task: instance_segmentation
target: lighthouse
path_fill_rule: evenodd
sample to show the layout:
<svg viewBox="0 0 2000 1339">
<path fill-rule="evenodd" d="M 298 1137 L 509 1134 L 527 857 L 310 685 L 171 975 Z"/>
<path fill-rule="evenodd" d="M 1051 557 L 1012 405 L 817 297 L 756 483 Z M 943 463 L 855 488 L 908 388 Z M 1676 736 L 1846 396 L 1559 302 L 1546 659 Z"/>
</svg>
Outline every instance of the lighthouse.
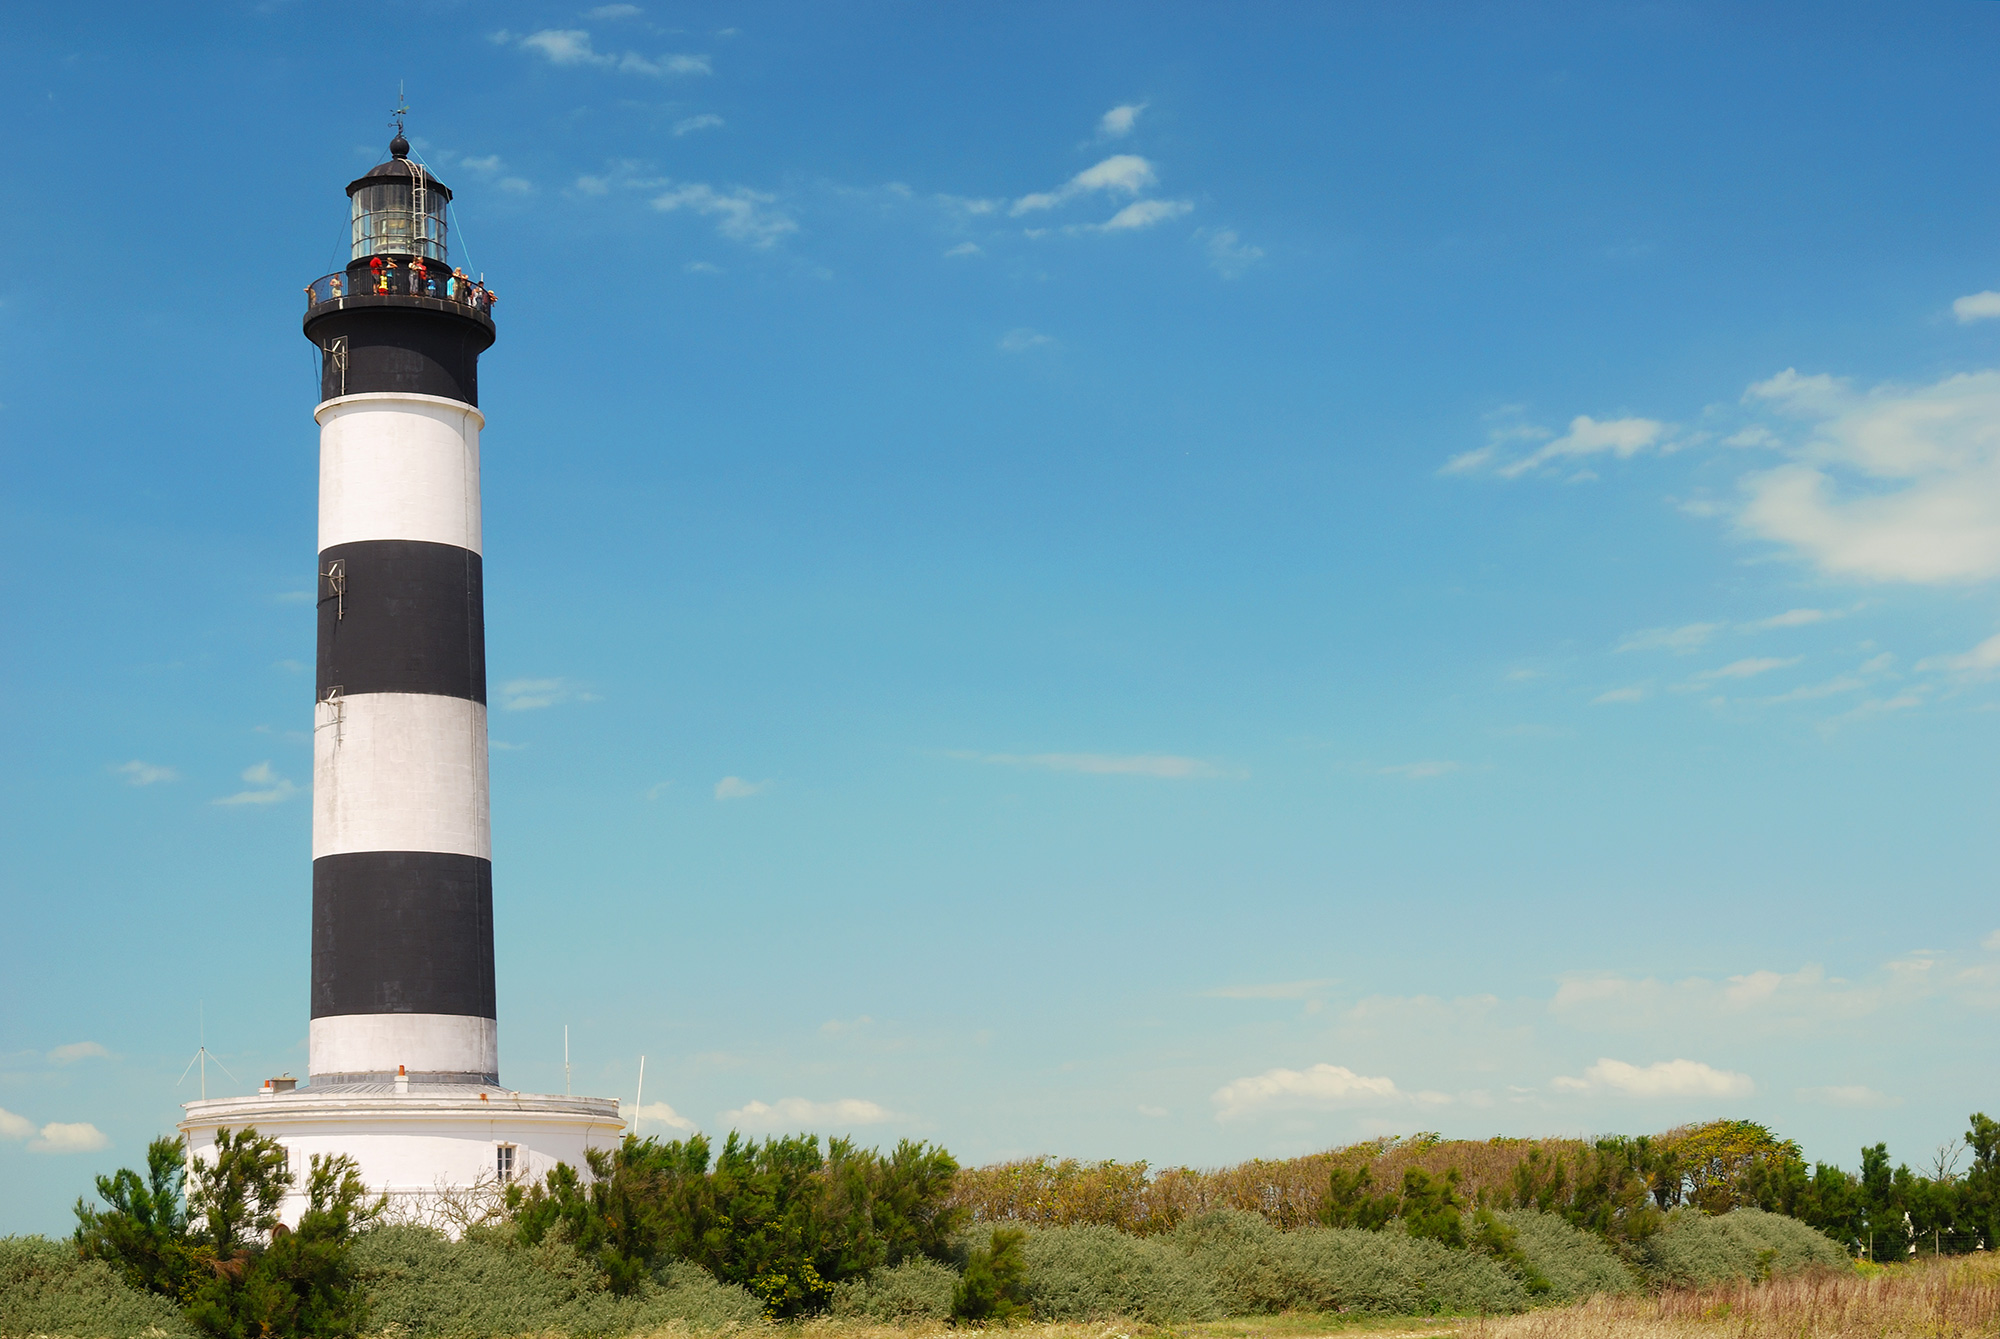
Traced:
<svg viewBox="0 0 2000 1339">
<path fill-rule="evenodd" d="M 412 155 L 399 120 L 388 158 L 348 185 L 351 254 L 343 269 L 307 284 L 303 331 L 318 351 L 319 480 L 308 1084 L 272 1078 L 256 1096 L 190 1102 L 181 1127 L 197 1157 L 219 1129 L 251 1125 L 286 1144 L 300 1173 L 307 1153 L 348 1153 L 366 1180 L 420 1218 L 428 1199 L 451 1203 L 563 1162 L 582 1168 L 586 1149 L 613 1145 L 622 1127 L 615 1100 L 521 1094 L 500 1085 L 488 760 L 478 359 L 495 342 L 494 292 L 450 258 L 451 191 Z"/>
</svg>

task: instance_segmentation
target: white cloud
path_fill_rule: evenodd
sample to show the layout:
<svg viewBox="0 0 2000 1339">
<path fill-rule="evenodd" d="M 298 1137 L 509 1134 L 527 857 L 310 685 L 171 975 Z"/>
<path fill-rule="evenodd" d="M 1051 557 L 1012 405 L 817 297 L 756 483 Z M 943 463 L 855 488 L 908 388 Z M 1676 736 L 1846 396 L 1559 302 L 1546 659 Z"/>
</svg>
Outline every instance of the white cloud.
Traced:
<svg viewBox="0 0 2000 1339">
<path fill-rule="evenodd" d="M 48 1052 L 49 1062 L 59 1065 L 65 1065 L 89 1058 L 112 1058 L 110 1052 L 102 1045 L 92 1040 L 59 1045 Z"/>
<path fill-rule="evenodd" d="M 677 1129 L 691 1131 L 696 1128 L 695 1123 L 679 1113 L 666 1102 L 655 1102 L 634 1108 L 635 1125 L 641 1121 L 655 1125 L 662 1125 Z"/>
<path fill-rule="evenodd" d="M 1992 951 L 2000 951 L 2000 930 L 1996 930 L 1987 935 L 1981 942 L 1983 948 Z"/>
<path fill-rule="evenodd" d="M 967 256 L 973 256 L 983 254 L 982 248 L 975 243 L 969 242 L 964 242 L 950 248 L 943 253 L 946 257 Z"/>
<path fill-rule="evenodd" d="M 1098 134 L 1104 138 L 1120 138 L 1130 133 L 1139 116 L 1149 104 L 1142 102 L 1135 104 L 1122 104 L 1107 111 L 1100 119 L 1098 126 Z"/>
<path fill-rule="evenodd" d="M 596 7 L 586 12 L 586 17 L 601 20 L 613 20 L 639 16 L 643 11 L 639 6 L 627 3 L 615 3 Z"/>
<path fill-rule="evenodd" d="M 1645 1099 L 1684 1097 L 1740 1097 L 1750 1094 L 1754 1085 L 1746 1075 L 1715 1069 L 1704 1063 L 1682 1059 L 1657 1062 L 1643 1067 L 1604 1057 L 1588 1068 L 1582 1078 L 1558 1077 L 1551 1085 L 1561 1091 L 1604 1092 Z"/>
<path fill-rule="evenodd" d="M 1666 650 L 1679 654 L 1691 653 L 1707 643 L 1724 625 L 1720 623 L 1694 623 L 1671 628 L 1650 628 L 1629 634 L 1614 648 L 1619 652 Z"/>
<path fill-rule="evenodd" d="M 1202 992 L 1204 997 L 1243 1000 L 1257 999 L 1288 1000 L 1308 998 L 1335 984 L 1335 979 L 1323 978 L 1288 982 L 1219 987 Z"/>
<path fill-rule="evenodd" d="M 213 804 L 229 806 L 274 804 L 289 798 L 299 790 L 293 782 L 276 774 L 270 763 L 266 761 L 245 769 L 240 778 L 252 788 L 212 800 Z"/>
<path fill-rule="evenodd" d="M 1403 1103 L 1411 1099 L 1389 1078 L 1358 1075 L 1345 1067 L 1322 1063 L 1302 1071 L 1275 1067 L 1259 1075 L 1238 1078 L 1217 1090 L 1211 1098 L 1217 1109 L 1217 1120 L 1227 1120 L 1272 1110 L 1336 1110 L 1350 1107 Z"/>
<path fill-rule="evenodd" d="M 1454 761 L 1432 760 L 1386 766 L 1379 769 L 1381 775 L 1396 775 L 1415 780 L 1434 778 L 1462 770 L 1462 764 Z"/>
<path fill-rule="evenodd" d="M 1029 212 L 1054 208 L 1080 196 L 1098 192 L 1134 195 L 1156 182 L 1154 167 L 1144 157 L 1123 154 L 1112 156 L 1078 173 L 1061 187 L 1051 192 L 1029 194 L 1016 200 L 1009 212 L 1016 217 Z"/>
<path fill-rule="evenodd" d="M 174 768 L 133 760 L 110 768 L 115 773 L 125 777 L 129 785 L 142 787 L 178 779 L 178 775 Z"/>
<path fill-rule="evenodd" d="M 678 137 L 696 131 L 720 127 L 725 124 L 723 118 L 713 113 L 704 113 L 679 120 L 673 125 L 673 134 Z"/>
<path fill-rule="evenodd" d="M 1803 626 L 1841 617 L 1839 611 L 1827 611 L 1811 608 L 1797 608 L 1786 612 L 1742 625 L 1744 631 L 1754 631 Z"/>
<path fill-rule="evenodd" d="M 1800 663 L 1802 657 L 1779 658 L 1769 657 L 1752 657 L 1741 659 L 1720 667 L 1700 672 L 1694 677 L 1700 681 L 1749 678 Z"/>
<path fill-rule="evenodd" d="M 1942 670 L 1981 678 L 2000 668 L 2000 634 L 1985 640 L 1970 650 L 1960 654 L 1931 657 L 1921 660 L 1914 667 L 1920 671 Z"/>
<path fill-rule="evenodd" d="M 711 74 L 710 59 L 705 55 L 672 54 L 650 58 L 631 52 L 616 54 L 596 51 L 588 31 L 571 29 L 545 29 L 518 39 L 518 45 L 524 49 L 538 52 L 558 66 L 589 66 L 613 69 L 619 72 L 658 76 L 669 74 Z M 495 41 L 510 41 L 511 35 L 504 32 L 495 35 Z"/>
<path fill-rule="evenodd" d="M 1211 265 L 1225 278 L 1233 279 L 1239 277 L 1265 255 L 1264 251 L 1259 247 L 1243 242 L 1235 230 L 1223 227 L 1209 234 L 1206 243 Z"/>
<path fill-rule="evenodd" d="M 1867 580 L 1938 584 L 1986 580 L 2000 575 L 2000 372 L 1966 373 L 1917 387 L 1885 385 L 1863 394 L 1831 376 L 1802 376 L 1790 369 L 1747 390 L 1744 400 L 1808 425 L 1808 440 L 1781 466 L 1744 476 L 1737 524 L 1744 533 L 1788 547 L 1827 574 Z"/>
<path fill-rule="evenodd" d="M 52 1122 L 41 1127 L 38 1137 L 29 1142 L 28 1147 L 33 1152 L 60 1154 L 97 1151 L 109 1146 L 110 1140 L 92 1124 Z"/>
<path fill-rule="evenodd" d="M 31 1120 L 0 1107 L 0 1138 L 19 1140 L 24 1139 L 35 1133 L 36 1128 Z"/>
<path fill-rule="evenodd" d="M 1607 705 L 1643 701 L 1648 694 L 1644 686 L 1634 685 L 1608 690 L 1591 699 L 1591 705 Z"/>
<path fill-rule="evenodd" d="M 497 184 L 501 190 L 517 194 L 533 194 L 534 186 L 528 179 L 518 177 L 508 177 L 500 180 Z"/>
<path fill-rule="evenodd" d="M 568 680 L 561 678 L 523 679 L 508 680 L 501 688 L 503 710 L 511 711 L 537 710 L 572 701 L 596 701 L 596 695 L 580 691 Z"/>
<path fill-rule="evenodd" d="M 849 1128 L 855 1126 L 886 1123 L 900 1119 L 896 1114 L 872 1101 L 853 1097 L 819 1102 L 791 1096 L 769 1104 L 754 1099 L 742 1107 L 722 1113 L 723 1122 L 744 1129 L 785 1129 L 804 1130 L 815 1127 Z"/>
<path fill-rule="evenodd" d="M 719 191 L 708 184 L 694 183 L 679 186 L 653 198 L 652 207 L 663 212 L 685 210 L 717 220 L 717 229 L 723 236 L 760 248 L 772 247 L 782 237 L 797 230 L 797 223 L 782 212 L 770 208 L 776 201 L 776 197 L 742 187 L 734 187 Z"/>
<path fill-rule="evenodd" d="M 492 154 L 482 157 L 463 157 L 458 160 L 457 166 L 482 174 L 490 174 L 501 169 L 503 165 L 499 155 Z"/>
<path fill-rule="evenodd" d="M 759 794 L 768 789 L 770 782 L 750 782 L 736 776 L 726 776 L 716 783 L 713 794 L 717 800 L 726 800 L 746 798 Z"/>
<path fill-rule="evenodd" d="M 1985 291 L 1961 297 L 1952 302 L 1952 311 L 1960 323 L 1968 323 L 1979 320 L 2000 317 L 2000 292 Z"/>
<path fill-rule="evenodd" d="M 1052 753 L 1031 755 L 989 754 L 955 751 L 946 756 L 990 764 L 1099 775 L 1133 775 L 1169 779 L 1185 779 L 1231 775 L 1213 764 L 1199 759 L 1174 755 L 1121 755 Z"/>
<path fill-rule="evenodd" d="M 1626 418 L 1599 421 L 1584 414 L 1572 419 L 1567 433 L 1547 442 L 1533 453 L 1498 468 L 1497 473 L 1504 477 L 1513 478 L 1559 459 L 1579 458 L 1608 453 L 1620 459 L 1628 459 L 1641 452 L 1659 445 L 1666 430 L 1664 423 L 1644 418 Z"/>
<path fill-rule="evenodd" d="M 1190 202 L 1151 199 L 1137 201 L 1126 206 L 1104 223 L 1091 226 L 1094 231 L 1109 232 L 1142 229 L 1189 212 L 1193 207 Z"/>
<path fill-rule="evenodd" d="M 1888 1095 L 1863 1085 L 1833 1086 L 1801 1088 L 1796 1091 L 1799 1099 L 1812 1104 L 1851 1108 L 1885 1108 L 1903 1105 L 1903 1098 Z"/>
<path fill-rule="evenodd" d="M 712 263 L 704 261 L 691 261 L 683 266 L 684 272 L 691 274 L 720 275 L 726 272 L 722 268 Z"/>
<path fill-rule="evenodd" d="M 1054 342 L 1051 337 L 1024 327 L 1010 330 L 1004 334 L 998 342 L 997 346 L 1002 352 L 1019 353 L 1037 347 L 1049 345 Z"/>
</svg>

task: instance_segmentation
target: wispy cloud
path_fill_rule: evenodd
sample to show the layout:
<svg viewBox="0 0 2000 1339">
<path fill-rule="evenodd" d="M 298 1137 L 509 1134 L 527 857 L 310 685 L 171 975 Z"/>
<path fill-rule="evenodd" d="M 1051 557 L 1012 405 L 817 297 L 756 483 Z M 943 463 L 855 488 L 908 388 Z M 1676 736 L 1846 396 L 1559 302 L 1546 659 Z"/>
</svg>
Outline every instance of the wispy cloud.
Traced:
<svg viewBox="0 0 2000 1339">
<path fill-rule="evenodd" d="M 48 1058 L 51 1063 L 58 1065 L 67 1065 L 86 1059 L 98 1058 L 107 1059 L 112 1058 L 111 1053 L 102 1045 L 94 1041 L 83 1041 L 59 1045 L 48 1052 Z"/>
<path fill-rule="evenodd" d="M 1122 104 L 1107 111 L 1100 119 L 1098 125 L 1098 134 L 1105 139 L 1122 138 L 1130 133 L 1140 115 L 1149 104 L 1141 102 L 1133 104 Z"/>
<path fill-rule="evenodd" d="M 25 1139 L 36 1133 L 36 1127 L 32 1121 L 16 1113 L 0 1108 L 0 1138 L 15 1140 Z"/>
<path fill-rule="evenodd" d="M 1695 680 L 1705 682 L 1730 679 L 1745 679 L 1798 664 L 1803 658 L 1795 656 L 1790 658 L 1760 657 L 1743 658 L 1720 667 L 1702 671 L 1694 676 Z"/>
<path fill-rule="evenodd" d="M 1265 255 L 1262 248 L 1244 242 L 1233 228 L 1220 228 L 1208 233 L 1205 242 L 1211 265 L 1223 278 L 1237 279 Z"/>
<path fill-rule="evenodd" d="M 1922 671 L 1940 670 L 1971 677 L 1985 678 L 2000 669 L 2000 634 L 1983 641 L 1966 652 L 1926 658 L 1917 662 L 1915 669 Z"/>
<path fill-rule="evenodd" d="M 946 756 L 987 764 L 1096 775 L 1127 775 L 1169 779 L 1187 779 L 1239 775 L 1200 759 L 1175 755 L 1144 754 L 1140 755 L 1112 755 L 1088 753 L 1049 753 L 1030 755 L 988 754 L 965 751 L 951 751 Z"/>
<path fill-rule="evenodd" d="M 1103 232 L 1131 231 L 1146 228 L 1189 212 L 1193 207 L 1190 202 L 1148 199 L 1133 202 L 1120 210 L 1110 219 L 1100 224 L 1086 226 L 1092 230 Z"/>
<path fill-rule="evenodd" d="M 1015 200 L 1009 212 L 1016 217 L 1032 212 L 1052 209 L 1083 196 L 1099 193 L 1136 195 L 1158 181 L 1155 169 L 1147 159 L 1136 155 L 1118 154 L 1107 158 L 1076 174 L 1060 187 L 1052 191 L 1025 195 Z"/>
<path fill-rule="evenodd" d="M 749 798 L 767 790 L 771 784 L 767 781 L 753 782 L 731 775 L 723 778 L 715 784 L 713 792 L 716 800 L 728 800 Z"/>
<path fill-rule="evenodd" d="M 1565 434 L 1551 437 L 1544 430 L 1513 424 L 1494 433 L 1486 446 L 1452 457 L 1438 472 L 1443 475 L 1488 473 L 1508 479 L 1601 455 L 1623 460 L 1647 451 L 1665 451 L 1671 446 L 1667 425 L 1657 420 L 1635 417 L 1601 420 L 1583 414 L 1572 419 Z M 1529 454 L 1509 457 L 1505 452 L 1505 442 L 1541 437 L 1549 439 Z"/>
<path fill-rule="evenodd" d="M 1028 350 L 1053 344 L 1053 340 L 1050 336 L 1024 327 L 1008 330 L 998 342 L 997 346 L 1001 351 L 1009 353 L 1020 353 Z"/>
<path fill-rule="evenodd" d="M 1608 1093 L 1628 1097 L 1646 1099 L 1687 1097 L 1728 1098 L 1747 1096 L 1755 1087 L 1748 1076 L 1712 1067 L 1702 1062 L 1677 1059 L 1640 1066 L 1605 1057 L 1589 1067 L 1581 1077 L 1557 1077 L 1551 1086 L 1560 1091 Z"/>
<path fill-rule="evenodd" d="M 730 239 L 763 249 L 774 246 L 781 238 L 798 230 L 797 222 L 775 207 L 777 197 L 743 187 L 732 187 L 721 190 L 704 183 L 690 183 L 674 187 L 651 199 L 652 208 L 665 212 L 686 211 L 715 219 L 718 233 Z"/>
<path fill-rule="evenodd" d="M 1643 685 L 1631 685 L 1604 691 L 1591 699 L 1591 705 L 1607 705 L 1638 702 L 1646 699 L 1647 691 Z"/>
<path fill-rule="evenodd" d="M 652 57 L 629 51 L 622 53 L 600 52 L 594 47 L 590 32 L 579 29 L 544 29 L 518 38 L 504 31 L 494 36 L 499 42 L 511 41 L 523 49 L 541 54 L 555 65 L 569 67 L 595 67 L 648 76 L 710 74 L 710 57 L 704 54 L 668 54 Z"/>
<path fill-rule="evenodd" d="M 1619 652 L 1665 650 L 1678 654 L 1687 654 L 1699 649 L 1726 626 L 1721 623 L 1693 623 L 1670 628 L 1664 627 L 1646 629 L 1626 635 L 1615 648 Z"/>
<path fill-rule="evenodd" d="M 1813 608 L 1796 608 L 1779 614 L 1740 625 L 1743 631 L 1757 631 L 1804 626 L 1842 617 L 1841 611 L 1830 611 Z"/>
<path fill-rule="evenodd" d="M 756 1100 L 721 1114 L 725 1123 L 747 1130 L 793 1129 L 800 1130 L 816 1127 L 841 1129 L 892 1122 L 901 1119 L 895 1113 L 873 1101 L 855 1098 L 845 1098 L 821 1102 L 798 1097 L 788 1097 L 769 1104 Z"/>
<path fill-rule="evenodd" d="M 624 3 L 616 3 L 597 6 L 587 11 L 585 17 L 598 20 L 615 20 L 639 16 L 643 11 L 639 5 Z"/>
<path fill-rule="evenodd" d="M 170 767 L 133 760 L 112 767 L 110 771 L 124 777 L 129 785 L 141 787 L 178 780 L 178 773 Z"/>
<path fill-rule="evenodd" d="M 1211 1095 L 1217 1119 L 1222 1121 L 1286 1110 L 1328 1111 L 1367 1106 L 1446 1103 L 1451 1099 L 1440 1093 L 1405 1093 L 1388 1077 L 1362 1075 L 1342 1066 L 1320 1063 L 1303 1070 L 1277 1068 L 1231 1081 Z"/>
<path fill-rule="evenodd" d="M 284 801 L 298 792 L 298 787 L 291 781 L 275 773 L 271 764 L 267 761 L 245 768 L 240 777 L 250 788 L 213 800 L 214 804 L 223 806 L 266 805 Z"/>
<path fill-rule="evenodd" d="M 703 113 L 676 121 L 672 128 L 673 134 L 677 137 L 701 130 L 719 128 L 725 124 L 721 116 L 711 113 Z"/>
<path fill-rule="evenodd" d="M 978 244 L 968 241 L 956 245 L 948 249 L 943 253 L 946 257 L 973 256 L 983 254 L 983 250 Z"/>
</svg>

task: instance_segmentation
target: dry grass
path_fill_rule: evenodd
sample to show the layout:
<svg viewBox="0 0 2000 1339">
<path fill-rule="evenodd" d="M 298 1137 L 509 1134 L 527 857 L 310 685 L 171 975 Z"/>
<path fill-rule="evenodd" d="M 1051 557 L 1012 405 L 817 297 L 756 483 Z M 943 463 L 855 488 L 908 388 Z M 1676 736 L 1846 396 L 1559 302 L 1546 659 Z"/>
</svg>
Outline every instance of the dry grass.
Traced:
<svg viewBox="0 0 2000 1339">
<path fill-rule="evenodd" d="M 1492 1139 L 1479 1142 L 1418 1139 L 1382 1139 L 1287 1160 L 1256 1160 L 1214 1170 L 1171 1168 L 1152 1171 L 1145 1163 L 1087 1162 L 1041 1158 L 960 1171 L 951 1198 L 977 1221 L 1016 1221 L 1042 1226 L 1100 1224 L 1142 1234 L 1166 1231 L 1182 1220 L 1219 1207 L 1256 1212 L 1288 1231 L 1314 1221 L 1334 1169 L 1367 1165 L 1378 1188 L 1400 1186 L 1404 1170 L 1413 1166 L 1438 1176 L 1450 1168 L 1460 1171 L 1462 1191 L 1475 1196 L 1481 1189 L 1505 1190 L 1517 1165 L 1537 1151 L 1545 1158 L 1568 1162 L 1591 1148 L 1585 1141 L 1565 1139 Z"/>
<path fill-rule="evenodd" d="M 1934 1339 L 2000 1335 L 2000 1262 L 1988 1256 L 1916 1263 L 1855 1273 L 1808 1273 L 1766 1282 L 1672 1291 L 1652 1297 L 1600 1297 L 1569 1307 L 1464 1324 L 1458 1332 L 1463 1339 L 1677 1339 L 1727 1335 L 1735 1339 L 1882 1339 L 1891 1336 L 1925 1336 Z"/>
</svg>

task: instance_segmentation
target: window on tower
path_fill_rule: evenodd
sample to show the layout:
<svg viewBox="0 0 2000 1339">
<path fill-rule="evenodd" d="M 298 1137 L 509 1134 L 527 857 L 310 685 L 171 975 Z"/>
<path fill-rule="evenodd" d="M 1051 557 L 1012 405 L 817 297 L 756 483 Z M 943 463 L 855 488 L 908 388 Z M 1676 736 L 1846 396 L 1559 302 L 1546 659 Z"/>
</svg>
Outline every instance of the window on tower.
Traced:
<svg viewBox="0 0 2000 1339">
<path fill-rule="evenodd" d="M 515 1157 L 517 1149 L 515 1145 L 502 1143 L 496 1146 L 496 1176 L 501 1183 L 509 1183 L 514 1179 L 516 1163 Z"/>
</svg>

